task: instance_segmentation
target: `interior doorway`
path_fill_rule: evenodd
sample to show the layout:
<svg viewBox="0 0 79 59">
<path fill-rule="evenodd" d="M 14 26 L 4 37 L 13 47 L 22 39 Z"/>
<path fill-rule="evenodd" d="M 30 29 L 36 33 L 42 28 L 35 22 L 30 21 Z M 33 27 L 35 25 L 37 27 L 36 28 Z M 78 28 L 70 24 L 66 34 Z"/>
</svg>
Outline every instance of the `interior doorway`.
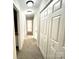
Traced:
<svg viewBox="0 0 79 59">
<path fill-rule="evenodd" d="M 33 35 L 33 20 L 27 20 L 27 35 Z"/>
<path fill-rule="evenodd" d="M 16 50 L 19 50 L 18 37 L 18 15 L 17 17 L 18 13 L 18 12 L 15 6 L 13 6 L 14 19 L 14 24 L 15 32 L 16 44 Z"/>
</svg>

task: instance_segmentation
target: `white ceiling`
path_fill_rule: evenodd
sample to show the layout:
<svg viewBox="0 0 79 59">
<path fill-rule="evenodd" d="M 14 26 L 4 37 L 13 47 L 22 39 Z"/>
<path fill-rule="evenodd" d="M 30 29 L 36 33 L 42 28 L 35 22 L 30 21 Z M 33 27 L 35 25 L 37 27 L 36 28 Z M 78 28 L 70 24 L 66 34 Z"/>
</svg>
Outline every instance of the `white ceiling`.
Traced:
<svg viewBox="0 0 79 59">
<path fill-rule="evenodd" d="M 20 8 L 22 11 L 26 11 L 28 9 L 32 9 L 30 10 L 36 11 L 39 7 L 42 0 L 31 0 L 34 1 L 34 6 L 33 7 L 29 7 L 26 5 L 26 1 L 29 1 L 27 0 L 14 0 L 14 2 L 17 2 L 20 7 Z"/>
</svg>

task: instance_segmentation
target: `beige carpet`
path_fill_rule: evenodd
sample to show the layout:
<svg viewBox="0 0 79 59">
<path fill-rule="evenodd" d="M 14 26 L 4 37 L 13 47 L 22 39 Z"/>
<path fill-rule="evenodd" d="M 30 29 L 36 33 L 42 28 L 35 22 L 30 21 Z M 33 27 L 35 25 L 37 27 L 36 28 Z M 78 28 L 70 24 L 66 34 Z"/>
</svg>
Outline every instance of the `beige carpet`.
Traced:
<svg viewBox="0 0 79 59">
<path fill-rule="evenodd" d="M 26 39 L 24 42 L 24 44 L 22 50 L 18 52 L 18 56 L 17 59 L 44 59 L 41 53 L 39 48 L 38 48 L 36 44 L 36 40 L 35 39 L 29 38 L 30 39 Z"/>
</svg>

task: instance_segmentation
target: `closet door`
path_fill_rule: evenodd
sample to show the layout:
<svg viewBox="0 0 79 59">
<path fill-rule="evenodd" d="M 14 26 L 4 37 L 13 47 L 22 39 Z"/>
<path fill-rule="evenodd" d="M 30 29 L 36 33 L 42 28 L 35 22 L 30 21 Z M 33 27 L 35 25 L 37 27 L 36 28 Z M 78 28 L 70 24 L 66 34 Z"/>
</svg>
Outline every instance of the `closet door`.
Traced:
<svg viewBox="0 0 79 59">
<path fill-rule="evenodd" d="M 47 24 L 47 20 L 48 16 L 47 18 L 47 12 L 48 12 L 46 8 L 41 14 L 42 16 L 41 15 L 40 26 L 40 48 L 45 59 L 46 59 L 47 47 L 47 28 L 48 30 L 47 26 L 48 28 Z"/>
<path fill-rule="evenodd" d="M 65 32 L 64 34 L 65 27 L 65 23 L 64 14 L 65 10 L 64 12 L 64 0 L 55 0 L 51 3 L 52 5 L 52 13 L 50 19 L 51 21 L 50 22 L 51 26 L 49 31 L 50 35 L 48 41 L 49 39 L 48 48 L 47 59 L 65 59 L 65 55 L 64 57 L 65 52 L 64 49 L 65 51 L 64 46 L 65 42 L 64 44 L 65 38 L 64 39 L 65 35 L 64 37 Z"/>
</svg>

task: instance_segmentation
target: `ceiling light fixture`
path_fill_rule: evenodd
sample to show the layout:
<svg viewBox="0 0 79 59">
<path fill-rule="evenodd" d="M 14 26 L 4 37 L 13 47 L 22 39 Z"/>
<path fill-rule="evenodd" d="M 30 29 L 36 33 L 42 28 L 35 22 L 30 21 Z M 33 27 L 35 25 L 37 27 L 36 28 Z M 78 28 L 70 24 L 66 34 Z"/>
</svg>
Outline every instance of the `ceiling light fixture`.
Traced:
<svg viewBox="0 0 79 59">
<path fill-rule="evenodd" d="M 31 0 L 27 1 L 26 3 L 28 7 L 32 7 L 34 4 L 35 3 Z"/>
</svg>

